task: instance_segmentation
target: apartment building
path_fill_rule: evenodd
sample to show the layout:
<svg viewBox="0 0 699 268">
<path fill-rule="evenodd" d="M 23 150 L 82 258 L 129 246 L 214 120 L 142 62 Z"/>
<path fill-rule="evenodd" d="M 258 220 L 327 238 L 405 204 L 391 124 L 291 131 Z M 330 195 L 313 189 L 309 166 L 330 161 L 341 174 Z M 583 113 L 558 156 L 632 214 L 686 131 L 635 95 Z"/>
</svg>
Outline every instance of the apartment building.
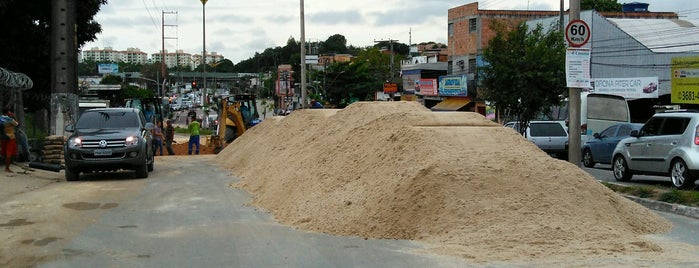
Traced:
<svg viewBox="0 0 699 268">
<path fill-rule="evenodd" d="M 109 46 L 102 49 L 95 47 L 90 49 L 81 51 L 78 58 L 79 62 L 83 62 L 88 60 L 98 62 L 123 62 L 137 64 L 145 64 L 157 62 L 161 62 L 162 55 L 162 51 L 148 55 L 148 53 L 144 52 L 137 48 L 128 48 L 124 51 L 115 50 Z M 190 68 L 194 68 L 200 64 L 201 60 L 201 54 L 194 54 L 187 53 L 182 50 L 177 50 L 174 52 L 169 52 L 165 49 L 165 62 L 167 67 L 171 68 L 179 66 L 185 66 Z M 207 64 L 212 64 L 226 58 L 216 52 L 209 52 L 206 57 Z"/>
</svg>

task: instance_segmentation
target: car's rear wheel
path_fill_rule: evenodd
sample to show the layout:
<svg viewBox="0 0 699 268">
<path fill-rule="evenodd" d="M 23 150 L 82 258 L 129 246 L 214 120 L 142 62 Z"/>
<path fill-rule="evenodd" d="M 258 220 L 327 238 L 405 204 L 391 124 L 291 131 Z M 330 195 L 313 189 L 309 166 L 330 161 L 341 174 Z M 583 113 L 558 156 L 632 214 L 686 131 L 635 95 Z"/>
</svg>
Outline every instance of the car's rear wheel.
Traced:
<svg viewBox="0 0 699 268">
<path fill-rule="evenodd" d="M 75 170 L 72 169 L 67 166 L 65 166 L 65 169 L 64 169 L 66 181 L 75 181 L 79 180 L 79 171 Z"/>
<path fill-rule="evenodd" d="M 629 181 L 633 175 L 631 171 L 629 170 L 628 165 L 623 156 L 619 155 L 618 155 L 613 158 L 613 172 L 614 176 L 617 181 Z"/>
<path fill-rule="evenodd" d="M 584 166 L 590 168 L 594 167 L 595 165 L 595 163 L 590 149 L 588 148 L 586 148 L 585 150 L 584 148 L 582 160 Z"/>
<path fill-rule="evenodd" d="M 671 169 L 671 180 L 674 186 L 679 189 L 689 189 L 693 188 L 696 178 L 692 177 L 686 164 L 683 160 L 677 159 L 672 162 Z"/>
</svg>

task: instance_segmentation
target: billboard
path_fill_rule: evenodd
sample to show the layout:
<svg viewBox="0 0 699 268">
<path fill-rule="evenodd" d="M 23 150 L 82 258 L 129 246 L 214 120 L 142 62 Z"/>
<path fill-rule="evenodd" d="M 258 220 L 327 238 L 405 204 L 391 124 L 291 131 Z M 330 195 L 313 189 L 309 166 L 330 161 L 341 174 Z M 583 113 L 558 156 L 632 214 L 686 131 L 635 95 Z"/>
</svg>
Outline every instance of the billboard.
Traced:
<svg viewBox="0 0 699 268">
<path fill-rule="evenodd" d="M 438 86 L 438 94 L 441 96 L 467 96 L 467 75 L 447 75 L 445 76 L 440 76 Z"/>
<path fill-rule="evenodd" d="M 699 57 L 677 57 L 671 59 L 671 103 L 699 104 Z"/>
<path fill-rule="evenodd" d="M 438 94 L 438 86 L 437 79 L 419 79 L 419 81 L 417 81 L 416 90 L 415 88 L 416 94 L 417 94 L 425 96 L 437 96 Z"/>
<path fill-rule="evenodd" d="M 98 64 L 98 73 L 101 74 L 115 74 L 119 72 L 119 69 L 117 64 L 109 63 L 111 64 Z"/>
<path fill-rule="evenodd" d="M 276 96 L 293 96 L 294 92 L 292 87 L 293 83 L 293 70 L 291 65 L 278 65 L 278 78 L 276 82 L 275 92 Z"/>
<path fill-rule="evenodd" d="M 628 99 L 651 98 L 658 98 L 658 77 L 637 77 L 635 78 L 608 78 L 594 79 L 593 89 L 595 93 L 601 93 L 618 95 Z"/>
<path fill-rule="evenodd" d="M 401 72 L 401 73 L 403 88 L 404 91 L 414 91 L 416 86 L 416 82 L 421 78 L 421 70 L 405 70 Z"/>
</svg>

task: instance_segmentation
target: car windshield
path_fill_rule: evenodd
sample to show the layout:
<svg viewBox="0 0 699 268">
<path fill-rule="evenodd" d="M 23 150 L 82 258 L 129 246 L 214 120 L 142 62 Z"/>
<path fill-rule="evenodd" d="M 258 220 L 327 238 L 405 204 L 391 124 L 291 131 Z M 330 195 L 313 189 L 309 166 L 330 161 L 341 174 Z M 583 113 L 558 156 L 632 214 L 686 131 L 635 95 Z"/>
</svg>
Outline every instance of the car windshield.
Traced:
<svg viewBox="0 0 699 268">
<path fill-rule="evenodd" d="M 117 129 L 135 127 L 139 127 L 139 121 L 136 113 L 119 111 L 97 111 L 95 112 L 86 112 L 80 117 L 76 125 L 76 129 L 106 129 L 115 128 Z"/>
</svg>

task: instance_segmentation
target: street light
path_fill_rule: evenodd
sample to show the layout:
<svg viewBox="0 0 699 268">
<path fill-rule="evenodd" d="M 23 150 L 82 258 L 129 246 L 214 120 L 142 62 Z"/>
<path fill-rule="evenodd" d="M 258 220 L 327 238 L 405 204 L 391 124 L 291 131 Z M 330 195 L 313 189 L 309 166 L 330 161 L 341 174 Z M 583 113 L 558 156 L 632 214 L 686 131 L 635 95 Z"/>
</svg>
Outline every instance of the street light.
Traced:
<svg viewBox="0 0 699 268">
<path fill-rule="evenodd" d="M 205 24 L 205 4 L 206 4 L 208 0 L 200 0 L 202 4 L 202 8 L 203 18 L 202 17 L 203 25 L 203 48 L 202 52 L 203 66 L 203 84 L 204 94 L 202 95 L 202 99 L 201 104 L 203 107 L 206 102 L 207 80 L 206 69 L 206 55 L 205 42 L 206 38 L 205 29 L 206 31 Z"/>
</svg>

